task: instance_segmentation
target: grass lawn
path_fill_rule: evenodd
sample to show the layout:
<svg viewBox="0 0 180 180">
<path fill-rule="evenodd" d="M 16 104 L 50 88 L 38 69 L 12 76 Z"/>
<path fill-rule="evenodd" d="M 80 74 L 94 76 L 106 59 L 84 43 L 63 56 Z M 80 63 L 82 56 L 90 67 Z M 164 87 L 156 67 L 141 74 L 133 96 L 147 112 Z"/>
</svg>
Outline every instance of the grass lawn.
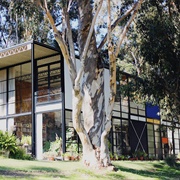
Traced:
<svg viewBox="0 0 180 180">
<path fill-rule="evenodd" d="M 178 163 L 178 168 L 171 168 L 166 165 L 163 161 L 114 161 L 113 164 L 117 167 L 117 171 L 113 172 L 109 170 L 93 170 L 83 166 L 81 162 L 74 162 L 48 161 L 50 162 L 44 161 L 29 161 L 8 159 L 0 158 L 0 180 L 8 179 L 13 180 L 11 179 L 22 180 L 49 180 L 54 179 L 52 180 L 62 179 L 66 180 L 70 179 L 75 180 L 87 180 L 85 179 L 92 180 L 112 180 L 125 179 L 130 180 L 130 179 L 134 180 L 138 179 L 147 180 L 163 180 L 161 179 L 168 180 L 180 180 L 180 163 Z"/>
</svg>

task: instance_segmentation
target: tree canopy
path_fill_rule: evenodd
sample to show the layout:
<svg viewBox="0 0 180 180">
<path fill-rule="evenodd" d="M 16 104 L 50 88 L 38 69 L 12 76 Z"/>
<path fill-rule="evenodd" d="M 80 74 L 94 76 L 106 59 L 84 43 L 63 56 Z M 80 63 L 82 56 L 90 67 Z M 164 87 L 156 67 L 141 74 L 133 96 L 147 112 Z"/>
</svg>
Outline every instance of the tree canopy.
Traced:
<svg viewBox="0 0 180 180">
<path fill-rule="evenodd" d="M 154 1 L 150 0 L 143 3 L 142 7 L 138 16 L 138 20 L 136 20 L 132 29 L 131 30 L 130 39 L 132 40 L 126 44 L 125 49 L 129 52 L 120 58 L 131 64 L 129 72 L 142 79 L 135 82 L 137 83 L 132 82 L 129 84 L 134 94 L 132 94 L 134 98 L 146 102 L 152 102 L 153 104 L 157 104 L 165 111 L 162 111 L 162 118 L 171 119 L 177 120 L 180 113 L 180 45 L 180 16 L 179 1 L 164 1 L 156 0 Z M 125 63 L 125 64 L 127 68 L 127 64 Z"/>
</svg>

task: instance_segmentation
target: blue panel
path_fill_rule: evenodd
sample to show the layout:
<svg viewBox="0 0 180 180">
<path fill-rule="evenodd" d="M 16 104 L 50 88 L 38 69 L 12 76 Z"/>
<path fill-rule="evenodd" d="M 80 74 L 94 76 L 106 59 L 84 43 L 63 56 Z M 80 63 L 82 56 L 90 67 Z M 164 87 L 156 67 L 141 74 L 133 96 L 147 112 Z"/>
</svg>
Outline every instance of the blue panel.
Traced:
<svg viewBox="0 0 180 180">
<path fill-rule="evenodd" d="M 159 107 L 157 106 L 152 105 L 147 103 L 146 106 L 146 114 L 148 118 L 159 119 L 160 119 L 160 116 L 158 115 L 160 111 Z"/>
</svg>

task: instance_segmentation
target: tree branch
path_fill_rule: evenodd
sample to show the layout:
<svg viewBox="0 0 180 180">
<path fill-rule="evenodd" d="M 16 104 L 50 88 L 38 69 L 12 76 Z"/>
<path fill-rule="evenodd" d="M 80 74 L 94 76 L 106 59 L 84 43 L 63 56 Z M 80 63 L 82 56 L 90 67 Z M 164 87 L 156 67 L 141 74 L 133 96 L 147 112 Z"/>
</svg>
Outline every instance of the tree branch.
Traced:
<svg viewBox="0 0 180 180">
<path fill-rule="evenodd" d="M 107 147 L 103 144 L 107 143 L 106 138 L 111 128 L 112 111 L 114 106 L 115 99 L 116 93 L 116 58 L 119 52 L 117 54 L 117 49 L 119 50 L 120 46 L 117 46 L 119 47 L 115 50 L 114 51 L 114 46 L 111 41 L 111 33 L 112 31 L 111 20 L 110 1 L 111 0 L 107 0 L 108 4 L 108 31 L 107 35 L 108 45 L 108 52 L 109 58 L 110 64 L 109 62 L 110 80 L 110 94 L 108 106 L 107 110 L 106 119 L 104 130 L 101 136 L 101 149 L 102 153 L 100 158 L 103 162 L 106 162 L 107 163 L 103 165 L 107 166 L 108 160 L 105 155 L 105 151 L 108 151 Z M 125 27 L 123 31 L 123 35 L 121 39 L 120 38 L 120 43 L 117 45 L 121 45 L 130 24 L 134 18 L 136 13 L 140 6 L 143 0 L 141 0 L 135 5 L 135 9 L 133 14 L 128 22 Z M 105 157 L 106 159 L 106 161 L 105 161 Z M 105 143 L 102 143 L 103 142 Z"/>
<path fill-rule="evenodd" d="M 137 4 L 136 2 L 131 9 L 127 11 L 126 12 L 123 16 L 118 17 L 111 26 L 112 31 L 121 21 L 122 21 L 134 10 Z M 98 48 L 98 50 L 99 52 L 105 43 L 106 43 L 107 39 L 107 33 L 104 37 L 104 38 L 101 42 Z"/>
<path fill-rule="evenodd" d="M 93 18 L 89 32 L 85 45 L 81 58 L 81 64 L 82 64 L 81 68 L 78 73 L 77 78 L 75 80 L 75 87 L 78 91 L 79 87 L 80 80 L 83 74 L 85 65 L 84 65 L 87 54 L 87 53 L 89 46 L 90 42 L 94 29 L 94 27 L 97 17 L 102 6 L 103 0 L 100 0 L 97 6 L 98 6 L 97 10 Z"/>
<path fill-rule="evenodd" d="M 72 2 L 73 4 L 73 0 L 69 0 L 67 11 L 68 13 L 70 9 L 71 7 Z"/>
<path fill-rule="evenodd" d="M 111 120 L 112 110 L 114 105 L 116 90 L 116 59 L 114 55 L 114 46 L 112 43 L 112 38 L 111 13 L 111 9 L 110 0 L 107 0 L 107 7 L 108 17 L 107 21 L 108 29 L 107 35 L 108 49 L 109 61 L 110 61 L 109 65 L 110 81 L 110 91 L 109 102 L 107 110 L 106 122 L 105 123 L 103 132 L 101 135 L 101 153 L 100 158 L 103 163 L 104 166 L 108 166 L 108 165 L 110 162 L 109 157 L 108 159 L 106 155 L 108 152 L 107 139 L 106 139 L 109 132 L 111 128 Z"/>
<path fill-rule="evenodd" d="M 120 50 L 120 46 L 121 46 L 127 32 L 129 28 L 131 23 L 134 19 L 136 14 L 137 14 L 138 10 L 140 7 L 143 1 L 144 0 L 139 0 L 138 3 L 137 3 L 133 13 L 131 16 L 129 20 L 125 26 L 123 30 L 120 38 L 118 43 L 116 44 L 118 44 L 116 49 L 115 56 L 117 57 Z"/>
<path fill-rule="evenodd" d="M 70 55 L 76 69 L 76 65 L 75 52 L 74 45 L 72 36 L 72 32 L 69 18 L 69 14 L 66 12 L 68 12 L 66 6 L 65 8 L 64 6 L 63 11 L 65 17 L 65 21 L 67 29 L 67 35 L 68 43 L 70 51 Z"/>
<path fill-rule="evenodd" d="M 67 46 L 65 42 L 62 37 L 62 35 L 58 30 L 54 22 L 54 20 L 50 12 L 49 11 L 47 4 L 47 2 L 48 1 L 44 0 L 44 8 L 42 5 L 42 7 L 44 10 L 51 26 L 54 32 L 54 35 L 57 42 L 58 43 L 63 55 L 64 59 L 65 59 L 69 70 L 72 83 L 73 86 L 74 84 L 74 83 L 77 73 L 76 75 L 76 70 L 71 58 L 69 54 L 69 51 Z"/>
<path fill-rule="evenodd" d="M 82 125 L 81 117 L 82 101 L 83 101 L 82 94 L 81 96 L 80 91 L 77 91 L 73 89 L 73 106 L 72 110 L 73 109 L 72 113 L 73 121 L 73 126 L 76 131 L 78 134 L 83 145 L 85 143 L 91 145 L 91 142 L 86 130 L 84 127 L 83 123 Z"/>
<path fill-rule="evenodd" d="M 135 66 L 137 71 L 138 76 L 140 76 L 140 67 L 139 69 L 140 65 L 139 60 L 138 60 L 132 51 L 131 50 L 131 54 L 135 62 Z"/>
<path fill-rule="evenodd" d="M 114 104 L 116 92 L 116 57 L 114 53 L 114 45 L 112 43 L 112 39 L 111 39 L 112 37 L 111 32 L 112 34 L 111 17 L 111 13 L 110 0 L 108 0 L 108 32 L 107 37 L 108 43 L 108 47 L 109 63 L 110 61 L 109 65 L 110 79 L 110 93 L 108 109 L 107 114 L 107 119 L 109 120 L 111 119 L 111 115 Z"/>
</svg>

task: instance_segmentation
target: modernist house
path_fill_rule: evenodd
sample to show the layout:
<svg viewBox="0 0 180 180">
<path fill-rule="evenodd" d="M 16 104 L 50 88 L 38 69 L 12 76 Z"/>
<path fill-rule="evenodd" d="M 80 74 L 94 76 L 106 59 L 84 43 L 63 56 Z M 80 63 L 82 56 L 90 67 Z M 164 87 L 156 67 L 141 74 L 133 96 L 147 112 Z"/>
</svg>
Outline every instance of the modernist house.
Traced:
<svg viewBox="0 0 180 180">
<path fill-rule="evenodd" d="M 0 51 L 0 130 L 9 131 L 13 131 L 16 136 L 21 140 L 23 136 L 28 136 L 32 137 L 31 152 L 38 159 L 43 159 L 44 143 L 55 140 L 57 136 L 62 138 L 62 151 L 66 152 L 67 143 L 73 139 L 71 142 L 78 145 L 79 152 L 80 142 L 72 126 L 72 120 L 71 115 L 72 107 L 71 84 L 67 69 L 60 51 L 51 47 L 34 41 L 30 41 L 10 48 L 4 49 Z M 112 127 L 109 139 L 111 143 L 110 149 L 114 153 L 129 155 L 138 150 L 144 151 L 150 155 L 161 159 L 168 153 L 180 154 L 180 124 L 176 123 L 176 128 L 172 132 L 171 123 L 167 120 L 161 121 L 158 115 L 160 109 L 157 107 L 147 105 L 147 107 L 131 102 L 130 98 L 123 98 L 118 90 L 113 114 Z M 130 75 L 123 73 L 119 85 L 126 83 L 134 79 Z M 108 70 L 105 68 L 105 75 L 108 79 Z M 108 93 L 108 84 L 105 83 L 106 93 Z M 168 152 L 166 145 L 169 145 Z M 68 137 L 70 133 L 71 138 Z"/>
</svg>

